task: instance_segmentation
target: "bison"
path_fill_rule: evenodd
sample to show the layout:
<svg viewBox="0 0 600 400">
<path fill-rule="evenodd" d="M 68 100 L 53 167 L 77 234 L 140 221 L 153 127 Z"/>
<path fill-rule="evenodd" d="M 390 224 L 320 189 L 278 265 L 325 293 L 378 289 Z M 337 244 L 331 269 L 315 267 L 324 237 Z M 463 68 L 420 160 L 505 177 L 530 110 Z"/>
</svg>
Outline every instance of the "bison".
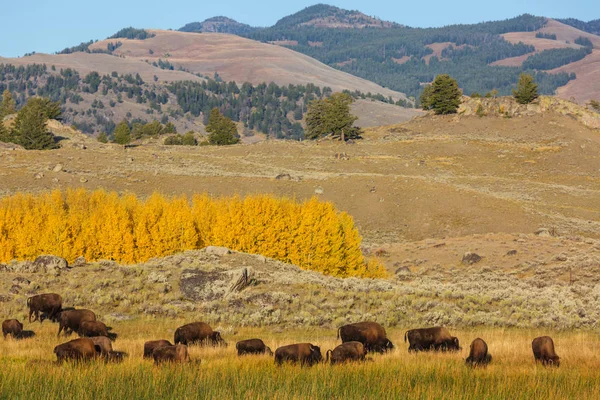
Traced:
<svg viewBox="0 0 600 400">
<path fill-rule="evenodd" d="M 194 322 L 177 328 L 174 335 L 174 343 L 188 345 L 199 343 L 197 344 L 203 344 L 208 342 L 214 346 L 221 345 L 227 346 L 226 343 L 218 331 L 213 331 L 209 325 L 203 322 Z"/>
<path fill-rule="evenodd" d="M 109 331 L 111 328 L 106 326 L 105 324 L 99 321 L 93 321 L 85 320 L 81 322 L 80 327 L 78 333 L 80 337 L 90 337 L 103 336 L 108 338 L 113 341 L 116 340 L 117 334 Z"/>
<path fill-rule="evenodd" d="M 105 355 L 104 356 L 105 361 L 108 362 L 119 363 L 123 361 L 128 355 L 126 352 L 118 351 L 111 351 Z"/>
<path fill-rule="evenodd" d="M 261 339 L 249 339 L 247 340 L 240 341 L 236 343 L 236 347 L 239 356 L 247 354 L 267 354 L 272 356 L 273 354 L 272 350 L 267 346 L 265 344 Z"/>
<path fill-rule="evenodd" d="M 326 362 L 330 360 L 331 365 L 342 363 L 350 361 L 365 361 L 366 352 L 364 346 L 361 342 L 355 341 L 350 341 L 337 346 L 334 350 L 328 350 L 326 353 Z"/>
<path fill-rule="evenodd" d="M 532 343 L 532 348 L 534 356 L 536 362 L 541 362 L 545 366 L 553 366 L 560 367 L 560 358 L 555 352 L 554 344 L 552 338 L 548 336 L 542 336 L 534 339 Z"/>
<path fill-rule="evenodd" d="M 451 336 L 446 328 L 442 327 L 435 327 L 431 328 L 415 329 L 406 332 L 404 338 L 405 343 L 408 339 L 410 345 L 408 351 L 426 351 L 430 350 L 443 351 L 457 351 L 461 350 L 458 338 Z"/>
<path fill-rule="evenodd" d="M 164 346 L 155 348 L 152 355 L 155 363 L 157 365 L 164 362 L 181 363 L 190 362 L 187 345 L 178 344 L 173 346 Z"/>
<path fill-rule="evenodd" d="M 59 328 L 57 336 L 60 336 L 61 331 L 65 330 L 64 331 L 65 336 L 69 335 L 73 332 L 79 332 L 81 325 L 84 321 L 96 321 L 96 316 L 92 311 L 84 309 L 79 310 L 75 310 L 61 311 L 59 319 Z"/>
<path fill-rule="evenodd" d="M 20 338 L 23 331 L 23 324 L 16 319 L 11 319 L 3 321 L 2 326 L 2 332 L 5 340 L 9 333 L 14 338 Z"/>
<path fill-rule="evenodd" d="M 27 299 L 27 305 L 29 308 L 29 315 L 28 319 L 30 323 L 32 322 L 31 318 L 34 314 L 34 322 L 39 319 L 41 324 L 44 319 L 40 319 L 40 312 L 46 315 L 52 322 L 56 322 L 62 309 L 62 298 L 59 294 L 52 293 L 43 294 L 32 296 Z"/>
<path fill-rule="evenodd" d="M 170 346 L 174 346 L 167 340 L 156 340 L 152 341 L 148 341 L 144 343 L 144 353 L 143 357 L 146 358 L 152 358 L 153 356 L 153 351 L 158 348 L 161 347 Z"/>
<path fill-rule="evenodd" d="M 375 322 L 360 322 L 357 323 L 345 325 L 339 328 L 337 338 L 341 338 L 343 343 L 354 341 L 361 342 L 367 352 L 377 352 L 382 353 L 392 349 L 395 347 L 387 337 L 385 329 L 379 324 Z"/>
<path fill-rule="evenodd" d="M 280 365 L 284 362 L 300 363 L 303 366 L 311 366 L 322 361 L 322 355 L 319 347 L 315 346 L 310 343 L 301 343 L 299 344 L 295 344 L 279 347 L 275 352 L 275 363 Z"/>
<path fill-rule="evenodd" d="M 96 357 L 99 352 L 91 339 L 87 338 L 79 338 L 59 345 L 54 348 L 54 352 L 57 357 L 57 361 L 60 362 L 67 360 L 81 361 L 90 360 Z"/>
<path fill-rule="evenodd" d="M 113 351 L 112 344 L 109 338 L 105 336 L 96 336 L 94 337 L 90 337 L 96 348 L 99 353 L 104 356 L 108 355 L 109 353 Z"/>
<path fill-rule="evenodd" d="M 470 353 L 465 361 L 472 366 L 488 365 L 491 361 L 492 357 L 488 352 L 488 347 L 485 341 L 480 338 L 477 338 L 471 343 L 470 348 Z"/>
</svg>

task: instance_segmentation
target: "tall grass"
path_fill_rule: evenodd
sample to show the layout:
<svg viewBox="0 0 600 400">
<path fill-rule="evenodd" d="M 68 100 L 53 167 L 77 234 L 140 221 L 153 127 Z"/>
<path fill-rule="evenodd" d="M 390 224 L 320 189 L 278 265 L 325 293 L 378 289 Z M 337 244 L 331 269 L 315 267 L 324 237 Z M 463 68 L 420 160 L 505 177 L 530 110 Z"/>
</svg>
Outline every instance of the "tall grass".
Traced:
<svg viewBox="0 0 600 400">
<path fill-rule="evenodd" d="M 331 367 L 323 364 L 308 368 L 291 365 L 276 368 L 271 357 L 265 356 L 236 357 L 234 341 L 259 336 L 272 348 L 289 343 L 308 341 L 321 346 L 323 353 L 337 344 L 334 331 L 314 330 L 292 330 L 278 333 L 262 329 L 246 329 L 224 335 L 231 345 L 226 348 L 191 348 L 191 356 L 195 361 L 188 365 L 173 365 L 155 366 L 149 361 L 141 360 L 144 340 L 159 338 L 171 339 L 176 323 L 137 322 L 115 325 L 114 329 L 122 334 L 113 347 L 129 352 L 130 356 L 123 364 L 106 364 L 97 362 L 81 365 L 67 364 L 60 366 L 53 363 L 52 347 L 64 339 L 55 339 L 56 326 L 44 325 L 36 338 L 24 341 L 7 340 L 0 343 L 2 370 L 0 377 L 1 397 L 59 399 L 85 398 L 132 399 L 179 398 L 183 399 L 212 398 L 243 399 L 249 398 L 270 399 L 307 398 L 359 399 L 370 398 L 393 399 L 404 398 L 427 399 L 451 398 L 470 399 L 585 399 L 599 398 L 600 360 L 600 340 L 592 333 L 550 333 L 555 339 L 557 351 L 563 360 L 560 368 L 545 368 L 534 363 L 530 346 L 532 338 L 549 332 L 536 331 L 488 329 L 476 331 L 456 331 L 464 348 L 462 352 L 454 354 L 409 354 L 402 340 L 403 330 L 392 330 L 388 334 L 398 347 L 392 354 L 374 356 L 371 362 Z M 463 365 L 470 341 L 479 335 L 486 340 L 494 358 L 491 365 L 484 369 L 472 369 Z"/>
<path fill-rule="evenodd" d="M 339 277 L 382 277 L 386 275 L 385 267 L 375 261 L 365 260 L 360 247 L 362 240 L 351 216 L 336 209 L 332 203 L 312 199 L 304 202 L 264 195 L 245 197 L 212 198 L 207 195 L 196 195 L 190 200 L 184 196 L 169 198 L 156 193 L 143 201 L 130 194 L 124 196 L 99 190 L 91 192 L 81 189 L 77 190 L 57 191 L 40 195 L 20 194 L 0 199 L 0 262 L 7 262 L 13 259 L 32 260 L 40 254 L 52 254 L 66 258 L 70 262 L 83 255 L 88 261 L 107 259 L 129 264 L 211 245 L 223 246 L 246 253 L 259 254 L 308 269 Z"/>
</svg>

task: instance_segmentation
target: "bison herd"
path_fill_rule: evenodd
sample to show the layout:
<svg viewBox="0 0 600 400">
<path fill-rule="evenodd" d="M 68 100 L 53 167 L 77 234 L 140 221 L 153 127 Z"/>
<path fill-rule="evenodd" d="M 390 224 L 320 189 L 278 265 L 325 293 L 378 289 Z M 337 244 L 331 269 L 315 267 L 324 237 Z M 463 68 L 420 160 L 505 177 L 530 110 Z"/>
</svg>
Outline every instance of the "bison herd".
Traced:
<svg viewBox="0 0 600 400">
<path fill-rule="evenodd" d="M 29 322 L 47 319 L 59 323 L 58 336 L 62 333 L 66 336 L 76 332 L 80 337 L 55 347 L 54 352 L 58 362 L 69 360 L 81 361 L 102 358 L 107 361 L 121 362 L 127 353 L 112 350 L 112 343 L 118 335 L 102 322 L 97 320 L 94 312 L 84 309 L 63 308 L 61 295 L 55 294 L 41 294 L 28 298 Z M 365 361 L 368 352 L 384 353 L 394 349 L 394 345 L 387 337 L 385 329 L 377 322 L 360 322 L 343 326 L 338 329 L 337 338 L 342 340 L 342 344 L 327 352 L 325 361 L 333 365 L 348 362 Z M 143 357 L 154 360 L 155 364 L 189 362 L 188 345 L 197 345 L 228 346 L 220 333 L 203 322 L 194 322 L 177 328 L 174 335 L 174 344 L 164 339 L 147 341 L 144 345 Z M 277 348 L 274 353 L 261 339 L 249 339 L 236 342 L 236 349 L 239 356 L 263 354 L 274 356 L 274 361 L 278 365 L 288 362 L 309 366 L 322 362 L 323 358 L 320 347 L 310 343 L 291 344 Z M 408 330 L 404 336 L 404 341 L 409 343 L 408 352 L 433 351 L 445 352 L 461 350 L 458 338 L 451 335 L 445 327 L 434 327 Z M 547 366 L 560 366 L 560 360 L 555 352 L 553 340 L 547 335 L 533 340 L 532 347 L 535 361 Z M 490 363 L 492 359 L 485 341 L 478 337 L 471 343 L 469 356 L 465 359 L 468 366 L 484 366 Z M 5 340 L 8 334 L 18 338 L 31 337 L 33 332 L 23 330 L 23 324 L 15 319 L 7 319 L 2 324 L 2 330 Z"/>
</svg>

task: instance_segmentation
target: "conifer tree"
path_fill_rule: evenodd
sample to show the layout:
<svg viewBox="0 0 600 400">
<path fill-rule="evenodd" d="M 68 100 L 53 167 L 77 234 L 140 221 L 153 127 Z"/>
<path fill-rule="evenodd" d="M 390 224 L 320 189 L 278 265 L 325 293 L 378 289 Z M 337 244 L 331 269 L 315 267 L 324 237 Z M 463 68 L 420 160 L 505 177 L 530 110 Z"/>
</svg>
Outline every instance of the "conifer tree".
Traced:
<svg viewBox="0 0 600 400">
<path fill-rule="evenodd" d="M 27 105 L 35 105 L 39 107 L 42 111 L 47 119 L 61 120 L 62 111 L 59 103 L 51 101 L 49 98 L 39 97 L 33 97 L 28 100 Z"/>
<path fill-rule="evenodd" d="M 528 104 L 538 98 L 538 85 L 536 84 L 532 75 L 524 73 L 520 75 L 519 81 L 517 85 L 517 89 L 513 90 L 513 95 L 516 100 L 519 104 Z"/>
<path fill-rule="evenodd" d="M 188 146 L 195 146 L 198 144 L 193 132 L 191 131 L 190 131 L 183 135 L 182 144 Z"/>
<path fill-rule="evenodd" d="M 0 103 L 0 122 L 5 117 L 12 114 L 16 113 L 16 103 L 12 96 L 11 92 L 6 88 L 2 95 L 2 100 Z"/>
<path fill-rule="evenodd" d="M 108 137 L 106 133 L 102 132 L 97 137 L 98 142 L 103 143 L 108 143 Z"/>
<path fill-rule="evenodd" d="M 238 143 L 239 139 L 235 123 L 230 119 L 221 114 L 218 108 L 213 108 L 210 113 L 208 124 L 206 126 L 206 131 L 209 132 L 209 143 L 213 145 L 229 145 Z"/>
<path fill-rule="evenodd" d="M 5 127 L 2 121 L 0 119 L 0 142 L 11 142 L 12 140 L 12 135 L 9 134 L 9 130 Z"/>
<path fill-rule="evenodd" d="M 123 120 L 123 121 L 119 123 L 115 129 L 114 138 L 114 143 L 125 145 L 129 144 L 131 140 L 131 132 L 127 121 Z"/>
<path fill-rule="evenodd" d="M 53 149 L 58 148 L 53 134 L 48 131 L 46 124 L 48 119 L 45 112 L 38 102 L 31 102 L 21 109 L 16 117 L 12 135 L 15 142 L 21 145 L 26 149 L 31 150 L 36 150 Z"/>
<path fill-rule="evenodd" d="M 316 139 L 331 134 L 338 137 L 342 140 L 360 137 L 360 129 L 352 125 L 358 118 L 350 113 L 350 109 L 353 99 L 348 93 L 335 93 L 327 99 L 321 100 L 314 100 L 309 105 L 306 117 L 307 131 L 305 136 L 309 139 Z"/>
<path fill-rule="evenodd" d="M 421 103 L 424 110 L 432 110 L 439 115 L 443 115 L 456 113 L 461 101 L 462 92 L 459 88 L 456 80 L 452 78 L 447 74 L 441 74 L 436 77 L 433 83 L 425 88 L 421 96 Z"/>
</svg>

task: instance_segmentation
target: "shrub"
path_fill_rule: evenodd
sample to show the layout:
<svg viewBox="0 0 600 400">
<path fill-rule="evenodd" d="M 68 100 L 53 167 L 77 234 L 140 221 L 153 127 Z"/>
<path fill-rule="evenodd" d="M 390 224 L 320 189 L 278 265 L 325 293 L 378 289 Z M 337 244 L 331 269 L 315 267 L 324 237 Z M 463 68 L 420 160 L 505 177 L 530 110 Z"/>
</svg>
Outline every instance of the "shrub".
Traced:
<svg viewBox="0 0 600 400">
<path fill-rule="evenodd" d="M 183 140 L 181 135 L 175 135 L 165 138 L 164 143 L 164 145 L 181 145 L 183 144 Z"/>
<path fill-rule="evenodd" d="M 517 89 L 513 90 L 513 95 L 516 100 L 519 104 L 528 104 L 538 98 L 538 87 L 534 80 L 533 76 L 529 74 L 523 73 L 520 76 L 518 84 Z"/>
<path fill-rule="evenodd" d="M 55 191 L 37 196 L 20 194 L 0 199 L 0 262 L 15 259 L 33 259 L 41 254 L 55 254 L 72 262 L 81 255 L 88 260 L 110 259 L 123 263 L 136 263 L 186 250 L 196 249 L 211 245 L 224 246 L 237 251 L 260 254 L 308 269 L 339 277 L 381 277 L 386 275 L 385 267 L 373 260 L 366 260 L 361 251 L 361 238 L 351 216 L 336 209 L 333 204 L 312 199 L 301 203 L 292 200 L 265 195 L 245 197 L 212 198 L 207 195 L 196 195 L 191 202 L 184 196 L 168 198 L 155 194 L 143 202 L 132 195 L 122 196 L 100 190 L 92 192 L 80 190 Z"/>
</svg>

